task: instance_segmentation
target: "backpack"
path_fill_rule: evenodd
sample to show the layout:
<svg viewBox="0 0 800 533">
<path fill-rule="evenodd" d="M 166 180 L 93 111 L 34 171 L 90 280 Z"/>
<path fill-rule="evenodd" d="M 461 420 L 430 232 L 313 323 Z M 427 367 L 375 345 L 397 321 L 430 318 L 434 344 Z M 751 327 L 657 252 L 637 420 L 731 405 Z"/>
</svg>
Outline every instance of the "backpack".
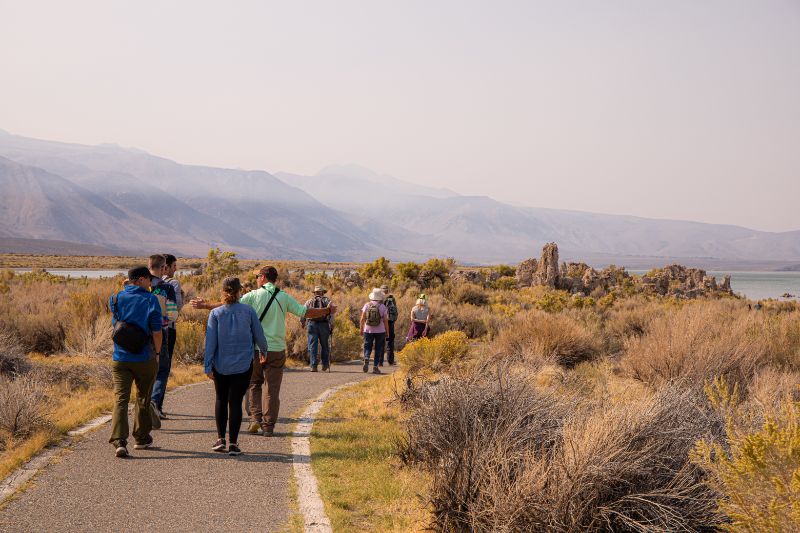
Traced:
<svg viewBox="0 0 800 533">
<path fill-rule="evenodd" d="M 387 317 L 388 321 L 393 322 L 397 320 L 398 315 L 398 311 L 394 297 L 390 296 L 385 300 L 384 304 L 387 309 Z"/>
<path fill-rule="evenodd" d="M 366 317 L 366 325 L 373 327 L 376 326 L 380 326 L 382 318 L 379 309 L 379 305 L 375 305 L 370 303 L 367 310 Z"/>
</svg>

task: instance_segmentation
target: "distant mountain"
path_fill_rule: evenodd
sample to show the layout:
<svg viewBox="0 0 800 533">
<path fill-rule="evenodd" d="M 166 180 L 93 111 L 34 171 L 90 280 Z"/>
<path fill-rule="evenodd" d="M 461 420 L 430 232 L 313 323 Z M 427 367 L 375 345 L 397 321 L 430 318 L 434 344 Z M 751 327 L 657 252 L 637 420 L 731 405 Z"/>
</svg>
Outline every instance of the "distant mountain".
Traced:
<svg viewBox="0 0 800 533">
<path fill-rule="evenodd" d="M 481 196 L 463 196 L 449 190 L 410 183 L 353 165 L 329 166 L 313 176 L 185 165 L 138 150 L 109 145 L 89 146 L 31 139 L 0 132 L 0 239 L 0 243 L 18 243 L 38 239 L 137 251 L 170 250 L 186 255 L 204 255 L 211 245 L 233 250 L 246 257 L 335 260 L 365 260 L 384 255 L 394 260 L 421 260 L 431 256 L 451 256 L 468 263 L 514 262 L 537 254 L 544 242 L 557 241 L 564 258 L 638 265 L 682 261 L 694 264 L 742 264 L 783 266 L 800 262 L 800 231 L 776 233 L 762 232 L 740 227 L 514 206 Z"/>
</svg>

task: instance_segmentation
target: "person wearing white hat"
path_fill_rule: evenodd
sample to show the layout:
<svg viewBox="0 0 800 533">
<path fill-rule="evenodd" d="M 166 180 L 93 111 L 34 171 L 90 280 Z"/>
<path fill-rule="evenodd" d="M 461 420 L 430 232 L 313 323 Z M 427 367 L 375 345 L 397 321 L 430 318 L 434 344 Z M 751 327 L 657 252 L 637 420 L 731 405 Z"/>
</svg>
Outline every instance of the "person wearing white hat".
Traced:
<svg viewBox="0 0 800 533">
<path fill-rule="evenodd" d="M 364 359 L 363 372 L 367 372 L 369 368 L 370 357 L 374 346 L 375 356 L 374 355 L 373 373 L 380 374 L 379 364 L 382 359 L 386 340 L 386 333 L 388 330 L 388 312 L 386 306 L 382 303 L 385 297 L 383 291 L 378 288 L 373 288 L 369 295 L 369 302 L 365 304 L 362 310 L 360 320 L 360 331 L 364 338 Z"/>
</svg>

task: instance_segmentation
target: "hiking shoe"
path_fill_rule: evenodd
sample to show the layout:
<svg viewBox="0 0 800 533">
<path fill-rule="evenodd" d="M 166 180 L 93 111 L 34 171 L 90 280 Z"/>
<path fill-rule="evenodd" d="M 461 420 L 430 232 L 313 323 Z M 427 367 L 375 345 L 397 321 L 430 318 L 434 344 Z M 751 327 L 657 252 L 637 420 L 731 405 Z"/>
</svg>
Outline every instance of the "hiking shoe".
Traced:
<svg viewBox="0 0 800 533">
<path fill-rule="evenodd" d="M 150 416 L 152 425 L 152 429 L 157 430 L 161 428 L 161 414 L 157 407 L 151 401 L 149 411 L 150 409 Z"/>
<path fill-rule="evenodd" d="M 262 428 L 262 435 L 265 437 L 272 437 L 274 434 L 274 428 L 266 427 L 266 426 Z"/>
<path fill-rule="evenodd" d="M 330 372 L 330 365 L 323 365 L 322 367 L 322 371 L 325 372 Z"/>
<path fill-rule="evenodd" d="M 228 450 L 228 454 L 231 456 L 235 456 L 242 455 L 243 452 L 241 450 L 236 443 L 231 443 Z"/>
<path fill-rule="evenodd" d="M 310 371 L 313 372 L 318 372 L 318 367 L 316 366 L 311 366 Z"/>
<path fill-rule="evenodd" d="M 159 418 L 161 420 L 167 420 L 168 418 L 166 414 L 163 410 L 163 407 L 157 409 Z"/>
<path fill-rule="evenodd" d="M 363 366 L 363 368 L 362 368 L 364 373 L 368 372 L 369 366 L 369 359 L 365 359 Z"/>
<path fill-rule="evenodd" d="M 129 453 L 127 447 L 123 445 L 116 447 L 115 454 L 116 458 L 123 458 L 128 457 Z"/>
<path fill-rule="evenodd" d="M 226 446 L 226 440 L 223 438 L 219 438 L 216 442 L 212 448 L 213 451 L 220 452 L 225 452 Z"/>
<path fill-rule="evenodd" d="M 384 363 L 382 362 L 378 365 L 381 367 L 385 366 L 384 365 Z"/>
<path fill-rule="evenodd" d="M 142 443 L 137 442 L 134 446 L 134 449 L 138 450 L 142 449 L 146 449 L 150 447 L 153 443 L 153 439 L 152 436 L 149 436 L 147 441 L 141 442 Z"/>
<path fill-rule="evenodd" d="M 374 366 L 373 369 L 373 373 L 376 374 L 383 374 L 377 366 Z"/>
</svg>

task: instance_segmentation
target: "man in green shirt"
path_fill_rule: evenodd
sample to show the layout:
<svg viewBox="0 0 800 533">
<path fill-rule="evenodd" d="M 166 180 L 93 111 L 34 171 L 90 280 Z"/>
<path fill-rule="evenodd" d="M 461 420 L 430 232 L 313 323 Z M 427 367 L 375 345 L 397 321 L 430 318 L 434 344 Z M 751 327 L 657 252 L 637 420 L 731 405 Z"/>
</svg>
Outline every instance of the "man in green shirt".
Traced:
<svg viewBox="0 0 800 533">
<path fill-rule="evenodd" d="M 265 436 L 272 436 L 278 417 L 280 402 L 279 395 L 286 358 L 286 334 L 285 317 L 288 312 L 300 318 L 314 319 L 327 316 L 335 312 L 335 306 L 315 309 L 308 309 L 275 285 L 277 278 L 277 271 L 274 267 L 268 266 L 261 269 L 258 274 L 257 281 L 260 287 L 242 296 L 240 302 L 252 306 L 261 319 L 261 323 L 267 342 L 269 351 L 254 359 L 249 391 L 251 424 L 248 430 L 252 433 L 257 433 L 260 426 Z M 191 301 L 192 307 L 202 309 L 213 309 L 223 304 L 207 302 L 199 298 Z M 262 385 L 267 382 L 267 394 L 262 399 Z M 268 305 L 269 309 L 263 314 Z"/>
</svg>

